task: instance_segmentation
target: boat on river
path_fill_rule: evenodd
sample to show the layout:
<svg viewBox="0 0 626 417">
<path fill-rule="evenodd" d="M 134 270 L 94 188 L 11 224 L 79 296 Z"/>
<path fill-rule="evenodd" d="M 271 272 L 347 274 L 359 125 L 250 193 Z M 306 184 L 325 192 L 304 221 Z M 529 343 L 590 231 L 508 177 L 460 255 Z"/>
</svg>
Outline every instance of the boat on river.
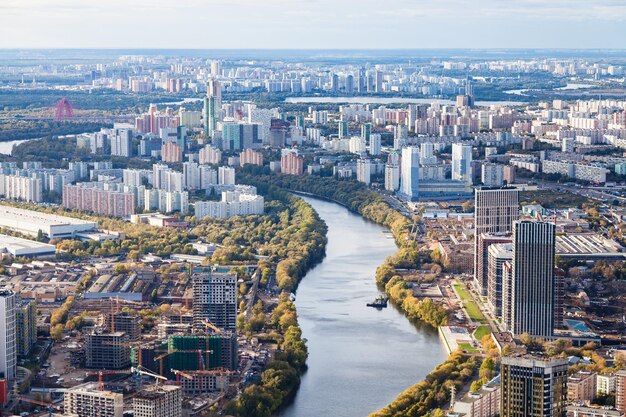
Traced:
<svg viewBox="0 0 626 417">
<path fill-rule="evenodd" d="M 387 308 L 388 298 L 381 295 L 379 295 L 374 301 L 366 304 L 368 307 L 381 308 Z"/>
</svg>

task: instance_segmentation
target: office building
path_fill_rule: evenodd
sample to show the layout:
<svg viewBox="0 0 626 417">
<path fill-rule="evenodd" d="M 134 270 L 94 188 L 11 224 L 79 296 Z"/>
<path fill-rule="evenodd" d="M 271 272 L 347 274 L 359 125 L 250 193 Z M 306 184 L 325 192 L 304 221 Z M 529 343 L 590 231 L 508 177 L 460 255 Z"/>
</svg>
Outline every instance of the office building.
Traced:
<svg viewBox="0 0 626 417">
<path fill-rule="evenodd" d="M 8 387 L 11 387 L 16 377 L 17 364 L 16 327 L 16 295 L 11 289 L 2 288 L 0 291 L 0 378 L 6 378 Z"/>
<path fill-rule="evenodd" d="M 33 300 L 21 300 L 17 302 L 15 310 L 16 320 L 15 318 L 16 336 L 16 351 L 18 356 L 24 357 L 28 355 L 37 341 L 37 313 L 36 302 Z"/>
<path fill-rule="evenodd" d="M 87 383 L 70 388 L 65 391 L 63 402 L 65 415 L 71 415 L 79 417 L 123 417 L 123 395 L 120 393 L 113 393 L 109 391 L 100 391 L 96 383 Z"/>
<path fill-rule="evenodd" d="M 182 393 L 180 387 L 172 385 L 163 385 L 156 384 L 144 387 L 133 397 L 133 405 L 134 417 L 182 417 Z"/>
<path fill-rule="evenodd" d="M 552 337 L 560 298 L 559 290 L 561 287 L 554 272 L 555 266 L 555 225 L 551 223 L 524 220 L 514 222 L 513 228 L 512 251 L 512 270 L 510 279 L 504 280 L 502 289 L 503 293 L 503 322 L 507 330 L 516 335 L 526 333 L 536 337 Z"/>
<path fill-rule="evenodd" d="M 86 367 L 93 369 L 111 369 L 113 370 L 129 368 L 131 364 L 130 359 L 130 351 L 128 344 L 130 340 L 127 334 L 123 332 L 103 332 L 100 328 L 85 336 L 86 356 Z"/>
<path fill-rule="evenodd" d="M 236 296 L 237 274 L 223 273 L 212 271 L 207 271 L 192 274 L 193 290 L 193 306 L 194 326 L 204 330 L 206 321 L 221 329 L 225 330 L 236 331 L 237 301 Z"/>
<path fill-rule="evenodd" d="M 400 196 L 409 201 L 417 201 L 419 198 L 419 163 L 420 159 L 419 148 L 415 147 L 406 147 L 402 149 L 401 169 L 400 182 L 400 188 L 399 192 Z"/>
<path fill-rule="evenodd" d="M 519 219 L 519 191 L 513 188 L 491 189 L 484 188 L 476 190 L 475 195 L 475 205 L 474 209 L 475 227 L 474 284 L 477 291 L 482 295 L 487 295 L 488 282 L 487 271 L 487 252 L 488 246 L 481 242 L 479 238 L 483 234 L 507 233 L 511 231 L 513 222 Z"/>
<path fill-rule="evenodd" d="M 452 179 L 466 182 L 470 184 L 472 183 L 472 146 L 459 143 L 454 143 L 452 146 Z"/>
<path fill-rule="evenodd" d="M 304 158 L 296 153 L 294 152 L 288 152 L 281 156 L 281 173 L 288 175 L 302 175 L 304 167 Z"/>
<path fill-rule="evenodd" d="M 511 356 L 503 356 L 501 366 L 501 396 L 500 417 L 564 417 L 566 412 L 567 380 L 568 358 L 545 359 L 528 356 L 515 357 Z"/>
</svg>

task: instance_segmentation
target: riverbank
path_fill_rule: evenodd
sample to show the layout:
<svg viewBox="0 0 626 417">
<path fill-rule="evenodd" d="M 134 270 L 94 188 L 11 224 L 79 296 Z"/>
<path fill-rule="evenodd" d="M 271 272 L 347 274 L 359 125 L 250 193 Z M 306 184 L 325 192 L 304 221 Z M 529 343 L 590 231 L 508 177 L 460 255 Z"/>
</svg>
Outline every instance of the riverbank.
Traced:
<svg viewBox="0 0 626 417">
<path fill-rule="evenodd" d="M 413 322 L 424 322 L 436 328 L 447 323 L 448 313 L 445 307 L 429 299 L 419 300 L 413 294 L 399 269 L 416 269 L 423 263 L 430 260 L 428 252 L 423 252 L 409 237 L 411 222 L 395 210 L 378 194 L 359 183 L 341 181 L 331 178 L 286 176 L 280 175 L 257 176 L 250 180 L 258 186 L 265 184 L 273 184 L 282 188 L 317 196 L 342 205 L 369 220 L 388 228 L 392 233 L 398 247 L 396 253 L 386 258 L 376 271 L 376 283 L 382 288 L 393 303 Z M 449 389 L 452 384 L 458 389 L 469 382 L 479 362 L 473 356 L 455 352 L 449 358 L 427 375 L 425 380 L 409 387 L 387 406 L 372 414 L 371 417 L 384 417 L 397 415 L 420 416 L 437 407 L 442 407 L 449 399 Z"/>
</svg>

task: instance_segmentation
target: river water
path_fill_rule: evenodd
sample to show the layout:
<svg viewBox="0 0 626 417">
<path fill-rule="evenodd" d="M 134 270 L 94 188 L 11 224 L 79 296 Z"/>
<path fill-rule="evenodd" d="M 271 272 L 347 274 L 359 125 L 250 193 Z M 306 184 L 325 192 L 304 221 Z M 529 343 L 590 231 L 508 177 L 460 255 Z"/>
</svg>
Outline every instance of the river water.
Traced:
<svg viewBox="0 0 626 417">
<path fill-rule="evenodd" d="M 281 413 L 280 417 L 364 417 L 389 403 L 405 388 L 420 381 L 438 364 L 447 358 L 435 330 L 426 326 L 415 327 L 398 311 L 390 305 L 381 311 L 365 306 L 379 294 L 375 282 L 375 270 L 396 248 L 392 239 L 383 232 L 383 228 L 354 214 L 337 204 L 313 198 L 304 197 L 315 209 L 328 226 L 328 244 L 324 260 L 306 275 L 299 286 L 295 301 L 303 333 L 309 350 L 308 367 L 294 402 Z"/>
</svg>

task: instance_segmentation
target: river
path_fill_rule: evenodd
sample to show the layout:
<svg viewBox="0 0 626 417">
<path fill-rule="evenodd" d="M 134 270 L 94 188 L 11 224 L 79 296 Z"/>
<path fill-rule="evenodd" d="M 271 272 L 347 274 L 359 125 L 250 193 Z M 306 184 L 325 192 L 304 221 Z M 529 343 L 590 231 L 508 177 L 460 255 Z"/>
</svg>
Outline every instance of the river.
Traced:
<svg viewBox="0 0 626 417">
<path fill-rule="evenodd" d="M 285 103 L 310 104 L 376 104 L 384 105 L 389 104 L 430 104 L 437 103 L 443 105 L 452 105 L 457 102 L 448 99 L 428 98 L 387 97 L 373 96 L 330 97 L 328 96 L 315 96 L 313 97 L 289 97 L 285 99 Z M 494 101 L 476 101 L 476 106 L 524 106 L 528 102 L 501 100 Z"/>
<path fill-rule="evenodd" d="M 383 233 L 385 229 L 354 214 L 337 204 L 308 197 L 303 198 L 315 208 L 328 227 L 328 242 L 325 259 L 305 276 L 298 288 L 295 301 L 301 326 L 309 348 L 308 369 L 303 376 L 301 385 L 293 403 L 281 413 L 280 417 L 364 417 L 389 403 L 407 387 L 422 380 L 435 366 L 447 358 L 435 330 L 426 326 L 415 327 L 397 310 L 391 306 L 381 310 L 367 307 L 366 303 L 373 300 L 379 293 L 375 283 L 375 270 L 396 248 L 393 239 Z"/>
<path fill-rule="evenodd" d="M 0 142 L 0 154 L 9 155 L 11 155 L 13 148 L 13 146 L 22 143 L 29 141 L 31 139 L 21 139 L 23 140 L 19 140 Z"/>
</svg>

